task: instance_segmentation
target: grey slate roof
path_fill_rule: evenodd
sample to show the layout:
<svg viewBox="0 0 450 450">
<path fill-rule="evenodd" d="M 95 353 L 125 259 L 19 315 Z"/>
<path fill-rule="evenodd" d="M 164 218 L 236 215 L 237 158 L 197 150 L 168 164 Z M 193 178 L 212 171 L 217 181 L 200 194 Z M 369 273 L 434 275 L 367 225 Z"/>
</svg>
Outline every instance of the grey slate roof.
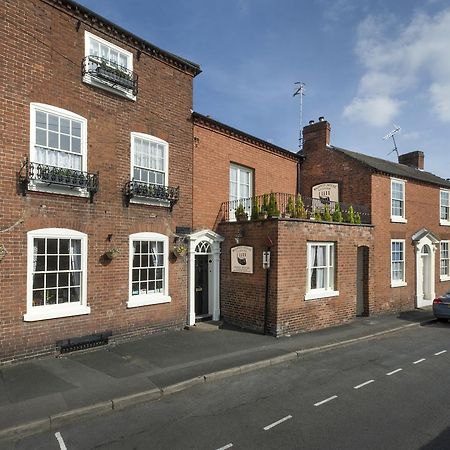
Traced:
<svg viewBox="0 0 450 450">
<path fill-rule="evenodd" d="M 450 188 L 450 182 L 429 172 L 424 171 L 402 164 L 389 161 L 363 154 L 337 147 L 331 146 L 330 148 L 360 162 L 364 165 L 376 171 L 403 178 L 407 178 L 448 188 Z"/>
</svg>

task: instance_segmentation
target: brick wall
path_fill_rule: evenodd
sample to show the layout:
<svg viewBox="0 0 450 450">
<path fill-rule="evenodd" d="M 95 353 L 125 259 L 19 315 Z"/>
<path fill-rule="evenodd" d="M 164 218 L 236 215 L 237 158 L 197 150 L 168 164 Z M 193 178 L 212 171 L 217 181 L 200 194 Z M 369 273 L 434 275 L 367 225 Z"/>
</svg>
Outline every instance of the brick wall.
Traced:
<svg viewBox="0 0 450 450">
<path fill-rule="evenodd" d="M 222 203 L 229 200 L 230 163 L 235 163 L 254 170 L 253 190 L 254 195 L 261 195 L 265 193 L 274 192 L 296 193 L 297 183 L 297 160 L 294 154 L 290 154 L 286 151 L 282 152 L 272 149 L 269 143 L 258 143 L 256 139 L 252 140 L 246 139 L 244 134 L 230 133 L 227 127 L 210 126 L 207 120 L 194 120 L 194 189 L 193 193 L 195 206 L 193 220 L 195 229 L 205 228 L 214 229 Z M 218 124 L 214 120 L 214 125 Z"/>
<path fill-rule="evenodd" d="M 373 242 L 372 227 L 341 224 L 330 224 L 291 219 L 277 220 L 254 221 L 239 225 L 232 223 L 220 224 L 219 233 L 226 237 L 222 247 L 221 288 L 221 312 L 225 320 L 243 327 L 262 332 L 264 327 L 264 315 L 266 272 L 262 267 L 262 252 L 266 249 L 269 237 L 272 242 L 271 251 L 271 267 L 269 273 L 269 309 L 268 324 L 270 332 L 275 335 L 285 335 L 322 328 L 343 323 L 354 318 L 356 314 L 357 276 L 357 255 L 358 247 L 365 246 L 369 248 L 368 270 L 371 271 L 373 263 L 372 248 Z M 312 300 L 305 300 L 307 281 L 307 241 L 335 242 L 336 252 L 335 289 L 339 290 L 339 296 Z M 245 236 L 240 244 L 254 246 L 254 274 L 230 273 L 230 250 L 235 244 L 234 237 L 241 226 Z M 373 296 L 373 279 L 368 279 L 367 291 L 370 300 Z"/>
<path fill-rule="evenodd" d="M 2 140 L 0 159 L 2 174 L 0 181 L 0 230 L 19 222 L 12 230 L 0 233 L 0 240 L 9 252 L 0 265 L 0 361 L 29 356 L 54 349 L 55 340 L 109 330 L 116 334 L 129 334 L 181 326 L 185 323 L 187 304 L 187 283 L 186 264 L 179 259 L 169 263 L 169 293 L 172 297 L 172 303 L 128 309 L 128 235 L 137 232 L 158 232 L 169 236 L 171 246 L 175 225 L 192 226 L 192 123 L 190 119 L 193 74 L 143 52 L 138 61 L 136 49 L 108 27 L 96 28 L 88 18 L 75 15 L 41 0 L 5 0 L 2 5 L 2 19 L 0 27 L 0 47 L 4 63 L 0 78 L 3 88 L 0 93 L 0 133 Z M 66 109 L 87 118 L 88 127 L 88 172 L 100 172 L 100 187 L 92 205 L 85 199 L 61 195 L 32 192 L 23 198 L 18 192 L 17 183 L 21 160 L 29 154 L 30 102 L 39 102 Z M 45 227 L 64 227 L 88 233 L 88 303 L 92 309 L 89 315 L 24 323 L 23 315 L 26 311 L 26 232 Z M 124 206 L 122 188 L 130 178 L 130 135 L 131 131 L 147 133 L 169 142 L 169 186 L 180 186 L 180 199 L 173 209 L 132 204 L 128 208 Z M 84 33 L 85 29 L 133 53 L 134 71 L 139 75 L 139 92 L 135 102 L 83 83 L 81 79 L 81 62 L 84 55 Z M 110 245 L 121 249 L 120 256 L 107 265 L 100 257 Z M 112 234 L 111 242 L 106 241 L 108 234 Z"/>
</svg>

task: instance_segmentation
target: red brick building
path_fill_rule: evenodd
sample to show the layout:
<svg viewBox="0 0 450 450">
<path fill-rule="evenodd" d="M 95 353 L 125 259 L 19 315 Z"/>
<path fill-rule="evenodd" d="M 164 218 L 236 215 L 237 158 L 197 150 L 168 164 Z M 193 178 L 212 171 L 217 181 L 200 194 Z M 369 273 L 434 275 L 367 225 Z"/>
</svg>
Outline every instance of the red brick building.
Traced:
<svg viewBox="0 0 450 450">
<path fill-rule="evenodd" d="M 71 338 L 112 332 L 115 338 L 185 325 L 187 313 L 187 266 L 184 259 L 170 256 L 177 239 L 177 227 L 189 231 L 192 227 L 192 123 L 191 118 L 193 78 L 200 72 L 199 66 L 162 50 L 69 0 L 4 0 L 2 4 L 2 23 L 0 27 L 0 42 L 3 64 L 0 74 L 1 136 L 0 164 L 2 168 L 0 211 L 0 362 L 54 351 L 56 343 Z"/>
<path fill-rule="evenodd" d="M 336 185 L 341 202 L 362 204 L 369 208 L 374 228 L 373 255 L 370 276 L 374 281 L 374 290 L 366 309 L 371 313 L 375 312 L 410 309 L 430 305 L 434 298 L 450 288 L 449 242 L 450 238 L 450 182 L 424 171 L 424 154 L 419 151 L 401 155 L 398 163 L 384 160 L 330 145 L 330 124 L 323 119 L 304 128 L 304 158 L 301 169 L 301 193 L 310 196 L 314 186 L 323 183 Z"/>
</svg>

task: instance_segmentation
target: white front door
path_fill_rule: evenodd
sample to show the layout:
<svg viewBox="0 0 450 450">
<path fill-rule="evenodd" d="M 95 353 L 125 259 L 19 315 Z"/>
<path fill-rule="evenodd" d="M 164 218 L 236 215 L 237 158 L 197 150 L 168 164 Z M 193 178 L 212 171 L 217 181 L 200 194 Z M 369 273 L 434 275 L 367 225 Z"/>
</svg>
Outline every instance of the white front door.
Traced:
<svg viewBox="0 0 450 450">
<path fill-rule="evenodd" d="M 416 246 L 416 292 L 417 306 L 418 308 L 431 305 L 435 296 L 435 248 L 429 237 L 425 237 L 419 241 Z"/>
</svg>

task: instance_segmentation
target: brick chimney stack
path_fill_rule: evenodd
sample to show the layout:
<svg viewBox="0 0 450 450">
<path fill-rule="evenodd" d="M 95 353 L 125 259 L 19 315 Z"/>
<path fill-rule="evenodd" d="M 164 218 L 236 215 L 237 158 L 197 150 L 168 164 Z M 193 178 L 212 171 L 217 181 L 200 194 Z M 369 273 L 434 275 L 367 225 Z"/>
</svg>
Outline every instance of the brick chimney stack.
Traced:
<svg viewBox="0 0 450 450">
<path fill-rule="evenodd" d="M 421 170 L 424 170 L 424 153 L 421 151 L 414 151 L 406 154 L 400 155 L 399 156 L 399 163 L 402 164 Z"/>
<path fill-rule="evenodd" d="M 308 125 L 303 128 L 303 151 L 306 157 L 308 152 L 318 147 L 324 147 L 330 144 L 330 135 L 331 127 L 328 121 L 325 120 L 324 117 L 319 117 L 319 121 L 315 123 L 312 119 Z"/>
</svg>

